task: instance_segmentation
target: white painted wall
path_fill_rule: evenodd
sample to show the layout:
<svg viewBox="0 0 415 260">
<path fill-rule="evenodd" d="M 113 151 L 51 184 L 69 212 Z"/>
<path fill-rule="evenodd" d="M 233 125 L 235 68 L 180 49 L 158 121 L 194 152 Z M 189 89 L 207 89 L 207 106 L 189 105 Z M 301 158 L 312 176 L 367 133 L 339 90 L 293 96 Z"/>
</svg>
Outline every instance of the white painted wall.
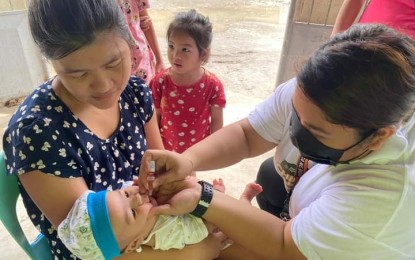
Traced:
<svg viewBox="0 0 415 260">
<path fill-rule="evenodd" d="M 31 36 L 27 16 L 27 11 L 13 11 L 9 12 L 4 12 L 0 13 L 0 106 L 3 106 L 5 101 L 10 99 L 27 95 L 35 88 L 47 78 L 44 65 L 42 61 L 41 55 Z"/>
</svg>

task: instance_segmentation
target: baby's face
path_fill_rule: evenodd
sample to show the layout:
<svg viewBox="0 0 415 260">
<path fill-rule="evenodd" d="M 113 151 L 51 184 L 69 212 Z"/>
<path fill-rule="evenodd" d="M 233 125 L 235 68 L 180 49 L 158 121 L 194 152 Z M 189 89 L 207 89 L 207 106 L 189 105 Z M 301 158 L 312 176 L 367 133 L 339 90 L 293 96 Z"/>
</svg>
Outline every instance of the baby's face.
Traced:
<svg viewBox="0 0 415 260">
<path fill-rule="evenodd" d="M 140 237 L 144 239 L 154 224 L 155 216 L 149 215 L 149 211 L 153 206 L 150 201 L 148 195 L 140 195 L 138 186 L 132 186 L 125 189 L 107 192 L 107 205 L 114 234 L 118 242 L 119 248 L 123 251 L 128 244 Z"/>
</svg>

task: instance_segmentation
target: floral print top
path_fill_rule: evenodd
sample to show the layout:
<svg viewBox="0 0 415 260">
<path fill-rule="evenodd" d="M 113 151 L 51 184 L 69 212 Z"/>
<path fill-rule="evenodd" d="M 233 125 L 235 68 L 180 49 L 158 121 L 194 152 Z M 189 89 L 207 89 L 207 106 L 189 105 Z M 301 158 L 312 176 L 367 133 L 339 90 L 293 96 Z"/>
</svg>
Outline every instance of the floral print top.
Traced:
<svg viewBox="0 0 415 260">
<path fill-rule="evenodd" d="M 150 7 L 148 0 L 118 0 L 122 11 L 124 15 L 131 35 L 134 40 L 134 44 L 132 50 L 132 73 L 135 74 L 143 79 L 148 83 L 154 75 L 155 71 L 155 57 L 153 51 L 149 45 L 145 35 L 143 31 L 140 26 L 140 16 L 139 12 Z"/>
<path fill-rule="evenodd" d="M 48 81 L 35 90 L 19 107 L 12 117 L 6 130 L 3 139 L 7 171 L 12 175 L 19 175 L 36 170 L 63 178 L 83 177 L 89 189 L 94 191 L 119 189 L 125 181 L 131 181 L 134 175 L 138 173 L 142 156 L 147 147 L 145 137 L 144 124 L 150 120 L 153 114 L 154 108 L 150 89 L 143 80 L 136 77 L 131 77 L 128 84 L 119 99 L 120 119 L 117 130 L 107 139 L 103 140 L 99 138 L 82 123 L 57 96 L 51 86 L 52 80 Z M 54 256 L 58 259 L 71 259 L 75 258 L 66 248 L 58 237 L 56 231 L 32 200 L 19 181 L 19 187 L 26 210 L 35 227 L 48 238 Z"/>
</svg>

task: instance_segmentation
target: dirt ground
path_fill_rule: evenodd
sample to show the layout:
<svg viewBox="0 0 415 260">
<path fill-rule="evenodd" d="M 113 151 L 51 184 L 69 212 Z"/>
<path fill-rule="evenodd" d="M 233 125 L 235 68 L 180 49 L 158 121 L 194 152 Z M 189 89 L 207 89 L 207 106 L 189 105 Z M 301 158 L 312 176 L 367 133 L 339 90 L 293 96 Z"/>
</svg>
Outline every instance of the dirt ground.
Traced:
<svg viewBox="0 0 415 260">
<path fill-rule="evenodd" d="M 286 17 L 289 6 L 288 1 L 268 0 L 235 0 L 229 1 L 211 0 L 207 1 L 181 0 L 173 0 L 171 1 L 153 1 L 153 5 L 150 13 L 155 25 L 162 51 L 165 57 L 166 45 L 165 31 L 169 23 L 174 17 L 173 8 L 177 11 L 186 11 L 192 8 L 209 17 L 213 25 L 214 35 L 211 49 L 212 55 L 207 67 L 219 77 L 223 82 L 227 92 L 234 92 L 242 95 L 261 99 L 265 97 L 274 89 L 278 66 L 278 62 L 281 49 Z M 166 57 L 164 63 L 168 64 Z"/>
<path fill-rule="evenodd" d="M 168 65 L 166 54 L 167 47 L 165 34 L 168 24 L 173 18 L 176 12 L 188 10 L 192 8 L 208 16 L 213 24 L 214 32 L 211 55 L 207 68 L 217 75 L 223 82 L 227 98 L 227 107 L 225 111 L 225 124 L 229 124 L 246 116 L 253 107 L 272 92 L 275 86 L 279 58 L 282 46 L 285 24 L 289 7 L 289 0 L 231 0 L 227 1 L 217 0 L 160 0 L 151 2 L 150 14 L 156 29 L 165 64 Z M 253 180 L 257 169 L 260 163 L 272 153 L 268 153 L 257 158 L 246 160 L 236 165 L 221 170 L 199 173 L 199 178 L 209 181 L 215 178 L 222 177 L 226 185 L 228 194 L 237 197 L 243 189 L 245 184 Z M 0 259 L 28 259 L 28 258 L 0 224 Z M 33 227 L 20 200 L 17 208 L 19 219 L 27 236 L 31 239 L 35 237 L 37 232 Z M 0 108 L 0 136 L 2 136 L 4 127 L 15 108 Z"/>
</svg>

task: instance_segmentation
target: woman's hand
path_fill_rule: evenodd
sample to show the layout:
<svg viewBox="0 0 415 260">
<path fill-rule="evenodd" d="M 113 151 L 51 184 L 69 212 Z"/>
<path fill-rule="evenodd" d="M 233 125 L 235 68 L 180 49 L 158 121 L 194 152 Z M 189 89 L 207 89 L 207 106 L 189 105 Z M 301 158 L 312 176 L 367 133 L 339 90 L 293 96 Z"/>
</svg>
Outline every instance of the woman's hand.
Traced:
<svg viewBox="0 0 415 260">
<path fill-rule="evenodd" d="M 201 196 L 202 186 L 197 182 L 197 178 L 188 176 L 185 180 L 170 182 L 165 184 L 158 187 L 154 195 L 157 201 L 158 206 L 152 208 L 152 213 L 157 215 L 161 214 L 168 215 L 182 215 L 190 212 L 194 210 L 199 202 Z"/>
<path fill-rule="evenodd" d="M 159 187 L 160 185 L 184 179 L 192 173 L 193 169 L 193 163 L 183 155 L 173 152 L 165 150 L 147 150 L 143 156 L 141 161 L 141 165 L 139 175 L 138 184 L 141 192 L 145 192 L 150 190 L 150 189 Z M 153 183 L 149 183 L 147 179 L 150 173 L 150 161 L 155 161 L 155 170 L 154 174 L 156 178 Z"/>
</svg>

